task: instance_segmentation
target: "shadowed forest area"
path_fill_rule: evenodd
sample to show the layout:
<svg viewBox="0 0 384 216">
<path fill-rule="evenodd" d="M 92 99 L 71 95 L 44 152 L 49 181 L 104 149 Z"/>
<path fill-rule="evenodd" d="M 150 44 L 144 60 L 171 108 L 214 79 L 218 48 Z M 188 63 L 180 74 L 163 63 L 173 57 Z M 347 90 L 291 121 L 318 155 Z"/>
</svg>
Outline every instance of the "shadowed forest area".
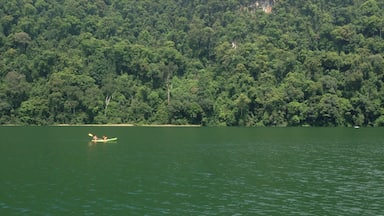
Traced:
<svg viewBox="0 0 384 216">
<path fill-rule="evenodd" d="M 193 124 L 216 126 L 384 126 L 384 0 L 231 0 L 227 1 L 211 0 L 164 0 L 160 1 L 132 0 L 0 0 L 0 124 L 35 125 L 70 124 Z"/>
</svg>

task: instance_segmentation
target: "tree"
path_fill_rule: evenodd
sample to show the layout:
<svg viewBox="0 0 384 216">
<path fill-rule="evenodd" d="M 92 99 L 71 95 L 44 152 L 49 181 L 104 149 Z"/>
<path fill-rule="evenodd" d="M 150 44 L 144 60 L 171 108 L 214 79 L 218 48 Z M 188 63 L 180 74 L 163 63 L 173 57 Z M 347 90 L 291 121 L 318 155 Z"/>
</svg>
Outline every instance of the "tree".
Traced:
<svg viewBox="0 0 384 216">
<path fill-rule="evenodd" d="M 11 72 L 10 72 L 5 76 L 3 81 L 4 85 L 4 89 L 5 93 L 7 96 L 12 108 L 17 109 L 23 101 L 27 99 L 28 97 L 28 93 L 31 87 L 29 83 L 26 80 L 26 79 L 25 75 L 19 73 L 14 71 L 13 71 Z"/>
<path fill-rule="evenodd" d="M 340 125 L 347 126 L 351 124 L 352 122 L 345 121 L 348 116 L 347 120 L 351 121 L 350 120 L 349 116 L 352 109 L 352 107 L 348 100 L 344 98 L 340 98 L 333 94 L 331 94 L 327 93 L 329 94 L 324 94 L 321 98 L 317 107 L 318 113 L 319 113 L 318 118 L 318 122 L 319 126 L 335 126 Z"/>
<path fill-rule="evenodd" d="M 244 125 L 244 124 L 246 120 L 246 115 L 249 108 L 249 103 L 250 105 L 251 101 L 245 94 L 241 93 L 237 98 L 235 101 L 235 105 L 237 106 L 239 111 L 240 111 L 240 118 L 242 121 L 244 123 L 239 125 Z"/>
<path fill-rule="evenodd" d="M 20 115 L 20 120 L 23 124 L 30 125 L 46 125 L 50 123 L 49 118 L 49 114 L 48 100 L 44 98 L 38 97 L 34 97 L 24 101 L 23 101 L 18 111 L 18 115 Z"/>
<path fill-rule="evenodd" d="M 94 87 L 94 80 L 90 77 L 86 75 L 77 75 L 68 70 L 63 71 L 52 74 L 48 82 L 49 93 L 48 98 L 49 103 L 51 108 L 50 112 L 55 116 L 55 121 L 62 123 L 78 123 L 85 122 L 89 121 L 90 116 L 84 116 L 82 113 L 84 112 L 89 114 L 89 111 L 86 110 L 87 106 L 84 102 L 88 96 L 84 93 L 88 93 L 87 89 L 90 89 Z M 78 116 L 82 116 L 79 120 Z"/>
<path fill-rule="evenodd" d="M 17 32 L 11 36 L 11 40 L 12 40 L 15 47 L 19 49 L 21 53 L 25 53 L 28 45 L 30 44 L 31 40 L 31 39 L 28 33 L 24 32 Z"/>
</svg>

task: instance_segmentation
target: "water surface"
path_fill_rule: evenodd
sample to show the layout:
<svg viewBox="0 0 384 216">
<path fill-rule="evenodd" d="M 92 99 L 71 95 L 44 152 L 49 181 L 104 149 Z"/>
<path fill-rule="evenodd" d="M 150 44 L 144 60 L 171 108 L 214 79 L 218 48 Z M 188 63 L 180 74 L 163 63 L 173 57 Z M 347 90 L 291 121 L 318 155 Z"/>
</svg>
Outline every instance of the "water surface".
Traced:
<svg viewBox="0 0 384 216">
<path fill-rule="evenodd" d="M 4 141 L 0 143 L 0 215 L 383 215 L 384 191 L 384 158 L 383 131 L 379 128 L 203 128 L 101 127 L 0 127 L 0 133 Z M 119 138 L 118 142 L 91 144 L 88 132 Z"/>
</svg>

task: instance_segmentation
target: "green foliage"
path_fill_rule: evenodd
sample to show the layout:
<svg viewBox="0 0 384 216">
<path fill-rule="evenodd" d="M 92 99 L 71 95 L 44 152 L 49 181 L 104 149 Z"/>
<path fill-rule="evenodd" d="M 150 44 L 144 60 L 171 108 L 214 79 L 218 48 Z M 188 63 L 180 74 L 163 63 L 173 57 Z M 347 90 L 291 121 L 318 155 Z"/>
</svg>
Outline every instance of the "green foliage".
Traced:
<svg viewBox="0 0 384 216">
<path fill-rule="evenodd" d="M 384 74 L 384 4 L 383 0 L 315 1 L 293 1 L 283 0 L 273 1 L 271 13 L 266 13 L 253 1 L 243 0 L 233 1 L 176 1 L 172 0 L 156 1 L 110 0 L 106 1 L 44 0 L 26 1 L 0 0 L 0 124 L 45 125 L 63 123 L 79 124 L 86 123 L 186 124 L 241 126 L 299 126 L 303 125 L 322 126 L 383 126 Z"/>
</svg>

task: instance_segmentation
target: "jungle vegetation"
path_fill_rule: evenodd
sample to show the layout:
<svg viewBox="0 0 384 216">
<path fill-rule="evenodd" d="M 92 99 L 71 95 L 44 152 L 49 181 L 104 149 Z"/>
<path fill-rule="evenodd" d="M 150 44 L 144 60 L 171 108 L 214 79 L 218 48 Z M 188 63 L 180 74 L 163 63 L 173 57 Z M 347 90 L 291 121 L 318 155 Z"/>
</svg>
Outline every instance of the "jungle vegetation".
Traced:
<svg viewBox="0 0 384 216">
<path fill-rule="evenodd" d="M 214 126 L 384 126 L 384 0 L 220 0 L 59 0 L 0 0 L 0 124 L 32 125 L 130 123 L 135 124 L 194 124 Z M 267 5 L 270 10 L 262 10 Z"/>
</svg>

